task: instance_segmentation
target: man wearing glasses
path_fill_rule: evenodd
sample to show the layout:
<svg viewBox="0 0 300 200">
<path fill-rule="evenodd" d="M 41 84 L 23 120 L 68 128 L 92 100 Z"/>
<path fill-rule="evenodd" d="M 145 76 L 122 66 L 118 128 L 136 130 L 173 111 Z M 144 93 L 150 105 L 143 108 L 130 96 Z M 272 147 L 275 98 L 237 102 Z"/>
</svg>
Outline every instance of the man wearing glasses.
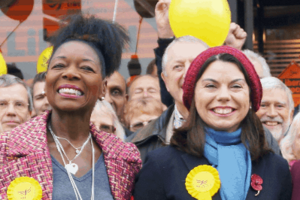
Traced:
<svg viewBox="0 0 300 200">
<path fill-rule="evenodd" d="M 1 126 L 0 128 L 0 132 L 10 131 L 17 126 L 27 121 L 31 118 L 32 106 L 32 100 L 30 88 L 19 78 L 12 75 L 2 75 L 0 78 L 0 122 Z"/>
</svg>

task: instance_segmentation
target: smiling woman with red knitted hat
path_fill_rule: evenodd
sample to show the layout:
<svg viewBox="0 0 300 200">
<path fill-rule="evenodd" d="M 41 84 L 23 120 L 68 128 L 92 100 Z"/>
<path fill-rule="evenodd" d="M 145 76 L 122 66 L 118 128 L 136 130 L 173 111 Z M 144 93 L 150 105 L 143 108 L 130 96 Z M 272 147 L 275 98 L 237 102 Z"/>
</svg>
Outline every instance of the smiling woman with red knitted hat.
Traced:
<svg viewBox="0 0 300 200">
<path fill-rule="evenodd" d="M 183 87 L 183 101 L 190 113 L 186 122 L 182 128 L 176 130 L 171 140 L 171 146 L 161 148 L 149 153 L 142 169 L 136 180 L 135 195 L 135 200 L 146 200 L 183 199 L 187 200 L 198 199 L 213 199 L 234 200 L 256 199 L 289 200 L 291 196 L 292 187 L 288 164 L 283 158 L 273 153 L 268 147 L 262 125 L 255 113 L 259 108 L 262 96 L 262 89 L 259 78 L 252 64 L 241 51 L 227 46 L 222 46 L 208 49 L 200 54 L 192 63 L 186 75 Z"/>
</svg>

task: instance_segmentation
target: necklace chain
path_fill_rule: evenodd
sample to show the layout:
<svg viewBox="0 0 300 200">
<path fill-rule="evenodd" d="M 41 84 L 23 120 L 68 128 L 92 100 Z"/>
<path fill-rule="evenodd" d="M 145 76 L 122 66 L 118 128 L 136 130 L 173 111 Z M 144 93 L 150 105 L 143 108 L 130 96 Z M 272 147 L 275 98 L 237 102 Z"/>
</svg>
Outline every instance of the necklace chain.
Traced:
<svg viewBox="0 0 300 200">
<path fill-rule="evenodd" d="M 53 134 L 56 139 L 61 139 L 67 141 L 75 150 L 76 154 L 80 154 L 81 153 L 83 149 L 86 145 L 88 142 L 90 138 L 90 135 L 85 142 L 84 142 L 82 146 L 78 147 L 75 147 L 68 139 L 61 137 L 58 136 L 54 134 L 53 130 L 52 129 L 50 125 L 49 127 L 49 131 L 50 129 L 51 134 Z M 76 158 L 71 159 L 73 160 Z M 77 157 L 76 155 L 75 157 Z"/>
<path fill-rule="evenodd" d="M 56 145 L 57 149 L 61 156 L 64 164 L 66 167 L 66 163 L 63 154 L 65 155 L 69 162 L 70 163 L 77 157 L 79 156 L 83 149 L 85 147 L 89 140 L 91 141 L 92 151 L 92 183 L 91 196 L 91 200 L 94 200 L 94 185 L 95 167 L 95 151 L 93 143 L 93 141 L 91 138 L 91 133 L 90 133 L 88 138 L 84 144 L 83 144 L 81 149 L 79 153 L 70 161 L 67 156 L 65 152 L 63 147 L 57 137 L 52 130 L 51 127 L 50 122 L 48 126 L 48 127 Z M 77 200 L 79 199 L 82 200 L 82 198 L 74 180 L 69 170 L 66 170 L 70 181 L 72 186 Z M 69 143 L 74 147 L 70 142 Z"/>
</svg>

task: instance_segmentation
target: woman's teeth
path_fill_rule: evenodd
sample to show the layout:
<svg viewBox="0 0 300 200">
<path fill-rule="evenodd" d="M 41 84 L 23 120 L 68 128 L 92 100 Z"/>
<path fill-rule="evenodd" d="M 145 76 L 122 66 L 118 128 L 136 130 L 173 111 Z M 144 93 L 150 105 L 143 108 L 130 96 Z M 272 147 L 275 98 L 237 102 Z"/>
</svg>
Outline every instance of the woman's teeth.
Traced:
<svg viewBox="0 0 300 200">
<path fill-rule="evenodd" d="M 82 92 L 79 91 L 75 89 L 67 88 L 62 88 L 61 90 L 60 88 L 58 92 L 61 94 L 63 93 L 64 94 L 68 94 L 72 95 L 81 96 L 83 95 Z"/>
<path fill-rule="evenodd" d="M 218 114 L 228 114 L 232 112 L 234 110 L 231 108 L 215 108 L 213 111 Z"/>
</svg>

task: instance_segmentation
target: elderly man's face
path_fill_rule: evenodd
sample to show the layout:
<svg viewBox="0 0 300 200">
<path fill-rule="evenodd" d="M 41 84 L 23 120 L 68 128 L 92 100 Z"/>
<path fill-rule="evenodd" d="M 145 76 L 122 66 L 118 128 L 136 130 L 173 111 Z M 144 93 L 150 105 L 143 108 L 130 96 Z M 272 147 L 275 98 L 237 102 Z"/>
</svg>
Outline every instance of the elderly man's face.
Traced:
<svg viewBox="0 0 300 200">
<path fill-rule="evenodd" d="M 30 119 L 30 115 L 28 97 L 27 91 L 25 87 L 20 84 L 16 84 L 8 87 L 0 87 L 0 110 L 1 124 L 2 128 L 1 130 L 2 132 L 6 131 L 10 131 L 17 126 L 29 120 Z"/>
<path fill-rule="evenodd" d="M 118 72 L 114 72 L 107 80 L 107 87 L 105 96 L 105 100 L 109 102 L 112 105 L 116 112 L 119 119 L 122 121 L 123 114 L 124 110 L 124 106 L 127 100 L 126 91 L 126 83 L 124 79 L 120 73 Z"/>
<path fill-rule="evenodd" d="M 199 43 L 183 42 L 177 42 L 167 51 L 168 59 L 165 68 L 165 73 L 167 74 L 162 73 L 162 77 L 166 85 L 167 89 L 174 99 L 176 103 L 182 103 L 182 99 L 183 93 L 182 87 L 186 73 L 192 61 L 201 53 L 207 49 L 203 44 Z"/>
<path fill-rule="evenodd" d="M 161 102 L 160 89 L 158 78 L 150 76 L 146 75 L 148 76 L 144 76 L 137 79 L 131 84 L 129 91 L 129 100 L 139 99 L 144 98 L 153 98 Z"/>
<path fill-rule="evenodd" d="M 288 97 L 285 91 L 281 89 L 267 89 L 263 91 L 263 96 L 260 109 L 256 113 L 265 127 L 268 128 L 276 140 L 279 142 L 282 138 L 284 134 L 287 130 L 292 120 L 293 112 L 294 111 L 290 112 L 290 106 L 294 106 L 293 105 L 289 105 Z"/>
</svg>

